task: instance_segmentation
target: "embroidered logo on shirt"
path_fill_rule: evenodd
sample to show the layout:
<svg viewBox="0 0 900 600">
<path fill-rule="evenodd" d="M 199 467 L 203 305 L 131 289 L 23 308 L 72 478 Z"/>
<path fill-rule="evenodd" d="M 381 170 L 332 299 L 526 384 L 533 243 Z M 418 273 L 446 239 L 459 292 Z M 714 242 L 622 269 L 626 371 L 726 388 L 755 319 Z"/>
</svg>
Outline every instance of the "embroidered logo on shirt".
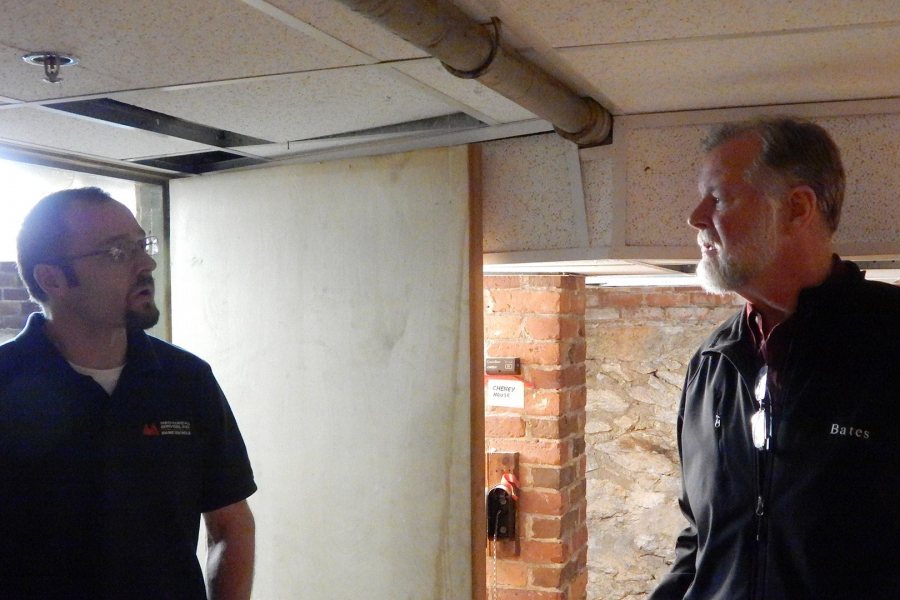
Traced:
<svg viewBox="0 0 900 600">
<path fill-rule="evenodd" d="M 191 436 L 191 423 L 188 421 L 161 421 L 157 423 L 146 423 L 143 427 L 143 436 Z"/>
<path fill-rule="evenodd" d="M 861 439 L 869 439 L 871 434 L 869 430 L 865 430 L 858 428 L 843 426 L 834 422 L 830 428 L 830 435 L 836 435 L 849 437 L 853 437 Z"/>
</svg>

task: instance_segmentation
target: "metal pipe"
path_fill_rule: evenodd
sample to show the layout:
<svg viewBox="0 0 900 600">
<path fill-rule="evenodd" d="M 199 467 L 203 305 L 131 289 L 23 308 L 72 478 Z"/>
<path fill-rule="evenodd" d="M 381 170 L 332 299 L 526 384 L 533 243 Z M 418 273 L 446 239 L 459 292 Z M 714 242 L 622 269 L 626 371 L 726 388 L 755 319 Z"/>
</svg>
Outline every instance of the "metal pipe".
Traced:
<svg viewBox="0 0 900 600">
<path fill-rule="evenodd" d="M 557 133 L 581 146 L 599 145 L 607 140 L 612 128 L 612 116 L 592 98 L 583 98 L 553 76 L 504 45 L 501 39 L 499 22 L 495 19 L 491 28 L 475 21 L 447 0 L 338 0 L 353 10 L 374 21 L 416 46 L 442 61 L 447 70 L 457 76 L 476 80 L 553 124 Z"/>
</svg>

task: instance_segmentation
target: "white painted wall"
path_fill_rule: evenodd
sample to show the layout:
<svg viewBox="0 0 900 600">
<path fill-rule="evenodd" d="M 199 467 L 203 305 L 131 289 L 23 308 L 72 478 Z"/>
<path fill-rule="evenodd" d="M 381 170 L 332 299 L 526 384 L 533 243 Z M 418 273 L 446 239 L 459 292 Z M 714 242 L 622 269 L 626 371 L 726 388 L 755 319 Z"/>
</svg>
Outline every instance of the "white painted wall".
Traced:
<svg viewBox="0 0 900 600">
<path fill-rule="evenodd" d="M 250 502 L 257 519 L 258 555 L 254 599 L 459 600 L 470 597 L 469 390 L 467 254 L 467 161 L 464 147 L 311 165 L 285 166 L 172 181 L 171 188 L 172 303 L 173 340 L 210 361 L 235 411 L 249 449 L 260 489 Z"/>
</svg>

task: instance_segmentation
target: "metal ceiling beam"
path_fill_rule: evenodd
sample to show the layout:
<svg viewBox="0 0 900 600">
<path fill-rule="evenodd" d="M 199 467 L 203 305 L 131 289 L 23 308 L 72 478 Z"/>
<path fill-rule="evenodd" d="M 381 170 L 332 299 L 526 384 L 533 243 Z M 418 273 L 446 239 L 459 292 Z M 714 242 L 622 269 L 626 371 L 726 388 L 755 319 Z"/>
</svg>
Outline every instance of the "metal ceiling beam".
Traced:
<svg viewBox="0 0 900 600">
<path fill-rule="evenodd" d="M 607 141 L 611 134 L 612 118 L 609 112 L 593 99 L 581 97 L 555 77 L 505 45 L 502 40 L 500 21 L 494 18 L 491 27 L 480 24 L 447 0 L 337 0 L 345 5 L 442 61 L 447 70 L 458 77 L 474 79 L 553 124 L 557 133 L 583 147 L 598 145 Z"/>
</svg>

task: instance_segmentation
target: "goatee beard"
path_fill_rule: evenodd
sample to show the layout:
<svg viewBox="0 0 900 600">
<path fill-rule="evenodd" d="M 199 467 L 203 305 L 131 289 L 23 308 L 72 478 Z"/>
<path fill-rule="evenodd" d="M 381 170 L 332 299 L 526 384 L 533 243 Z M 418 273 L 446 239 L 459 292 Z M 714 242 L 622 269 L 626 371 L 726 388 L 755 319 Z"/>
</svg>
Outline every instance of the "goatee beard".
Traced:
<svg viewBox="0 0 900 600">
<path fill-rule="evenodd" d="M 140 312 L 132 310 L 126 312 L 125 316 L 126 328 L 131 329 L 146 330 L 156 325 L 159 320 L 160 315 L 160 311 L 155 305 L 151 304 L 144 310 Z"/>
</svg>

